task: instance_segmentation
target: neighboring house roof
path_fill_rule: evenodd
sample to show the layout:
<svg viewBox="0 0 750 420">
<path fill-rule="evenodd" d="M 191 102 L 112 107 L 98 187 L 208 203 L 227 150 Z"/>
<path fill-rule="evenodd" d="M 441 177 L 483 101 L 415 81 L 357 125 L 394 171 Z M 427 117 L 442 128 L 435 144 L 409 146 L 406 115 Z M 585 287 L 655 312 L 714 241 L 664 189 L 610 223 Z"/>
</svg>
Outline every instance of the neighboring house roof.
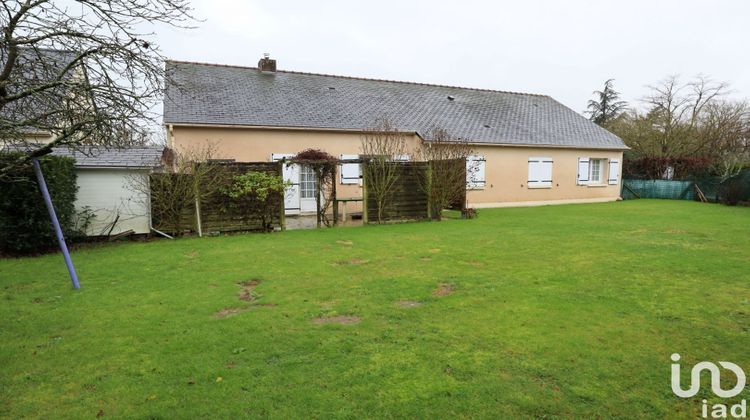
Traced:
<svg viewBox="0 0 750 420">
<path fill-rule="evenodd" d="M 163 147 L 132 147 L 123 149 L 93 149 L 84 154 L 82 152 L 66 148 L 54 148 L 52 155 L 70 157 L 76 160 L 75 166 L 79 168 L 117 168 L 140 169 L 154 168 L 160 165 Z"/>
<path fill-rule="evenodd" d="M 19 52 L 10 78 L 11 82 L 8 86 L 9 93 L 19 92 L 35 88 L 51 81 L 58 77 L 77 56 L 75 52 L 42 48 L 19 48 Z M 0 112 L 0 117 L 13 122 L 17 121 L 32 120 L 37 126 L 29 126 L 21 127 L 20 131 L 33 135 L 49 134 L 47 130 L 39 127 L 44 126 L 57 127 L 60 123 L 60 117 L 53 112 L 57 109 L 55 104 L 67 95 L 65 85 L 48 89 L 20 100 L 14 101 L 5 105 Z M 78 69 L 74 67 L 62 74 L 62 80 L 70 80 Z M 0 55 L 0 67 L 5 65 L 6 51 L 2 51 Z"/>
<path fill-rule="evenodd" d="M 447 130 L 451 135 L 473 143 L 614 149 L 627 149 L 621 139 L 548 96 L 499 91 L 284 71 L 262 72 L 256 68 L 173 61 L 167 61 L 166 68 L 168 82 L 164 104 L 164 123 L 169 124 L 200 124 L 361 130 L 371 128 L 377 118 L 387 118 L 402 131 L 413 131 L 429 141 L 430 130 L 437 127 Z"/>
</svg>

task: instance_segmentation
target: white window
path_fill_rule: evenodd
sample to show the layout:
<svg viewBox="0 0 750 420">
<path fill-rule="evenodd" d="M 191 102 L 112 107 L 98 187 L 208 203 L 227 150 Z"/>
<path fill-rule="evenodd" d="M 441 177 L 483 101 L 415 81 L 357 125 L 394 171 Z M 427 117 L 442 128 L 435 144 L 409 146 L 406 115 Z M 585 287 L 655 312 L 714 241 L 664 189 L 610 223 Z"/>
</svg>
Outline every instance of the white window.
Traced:
<svg viewBox="0 0 750 420">
<path fill-rule="evenodd" d="M 352 155 L 343 154 L 339 157 L 343 161 L 341 165 L 341 184 L 358 184 L 360 180 L 361 176 L 361 165 L 358 163 L 346 163 L 347 160 L 359 159 L 359 155 Z"/>
<path fill-rule="evenodd" d="M 548 188 L 552 187 L 552 170 L 553 162 L 552 158 L 538 157 L 530 157 L 528 161 L 529 168 L 528 169 L 528 179 L 527 184 L 529 188 Z"/>
<path fill-rule="evenodd" d="M 410 155 L 406 154 L 402 154 L 400 155 L 394 155 L 393 160 L 396 161 L 410 161 Z"/>
<path fill-rule="evenodd" d="M 620 164 L 618 160 L 609 160 L 608 183 L 611 184 L 619 184 L 620 168 Z"/>
<path fill-rule="evenodd" d="M 301 198 L 315 198 L 316 188 L 316 179 L 315 174 L 311 167 L 307 165 L 302 165 L 300 176 L 300 194 Z"/>
<path fill-rule="evenodd" d="M 467 189 L 480 189 L 484 188 L 486 184 L 485 175 L 485 167 L 486 161 L 483 156 L 473 155 L 466 158 L 466 177 Z"/>
<path fill-rule="evenodd" d="M 594 184 L 602 184 L 602 171 L 604 159 L 591 159 L 590 162 L 589 179 L 589 183 Z"/>
</svg>

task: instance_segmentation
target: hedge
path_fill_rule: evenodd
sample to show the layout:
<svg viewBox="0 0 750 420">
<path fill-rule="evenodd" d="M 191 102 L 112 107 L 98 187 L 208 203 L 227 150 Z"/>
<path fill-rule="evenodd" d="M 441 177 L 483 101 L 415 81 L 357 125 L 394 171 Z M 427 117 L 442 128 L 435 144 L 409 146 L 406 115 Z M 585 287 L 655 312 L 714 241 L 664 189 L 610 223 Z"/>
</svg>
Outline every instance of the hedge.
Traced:
<svg viewBox="0 0 750 420">
<path fill-rule="evenodd" d="M 35 176 L 32 164 L 29 162 L 13 171 L 11 175 L 0 178 L 0 253 L 11 255 L 32 254 L 54 250 L 57 245 L 53 227 Z M 73 159 L 65 157 L 47 156 L 39 160 L 61 226 L 66 236 L 79 236 L 75 229 L 76 212 L 74 205 L 78 188 Z M 5 166 L 9 161 L 18 159 L 19 153 L 0 153 L 0 167 Z"/>
</svg>

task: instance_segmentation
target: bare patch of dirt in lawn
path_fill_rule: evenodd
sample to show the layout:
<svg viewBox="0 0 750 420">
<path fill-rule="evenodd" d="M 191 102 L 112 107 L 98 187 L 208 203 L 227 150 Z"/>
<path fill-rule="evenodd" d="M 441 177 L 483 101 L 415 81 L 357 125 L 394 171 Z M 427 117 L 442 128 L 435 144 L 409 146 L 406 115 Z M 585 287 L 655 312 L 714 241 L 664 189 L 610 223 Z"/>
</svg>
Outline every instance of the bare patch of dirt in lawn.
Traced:
<svg viewBox="0 0 750 420">
<path fill-rule="evenodd" d="M 336 243 L 342 245 L 348 246 L 352 246 L 353 245 L 353 241 L 349 240 L 337 240 Z"/>
<path fill-rule="evenodd" d="M 451 295 L 455 290 L 455 286 L 451 284 L 447 283 L 442 283 L 438 285 L 438 286 L 432 293 L 433 296 L 440 297 Z"/>
<path fill-rule="evenodd" d="M 430 253 L 438 253 L 442 251 L 438 248 L 434 248 L 429 250 Z"/>
<path fill-rule="evenodd" d="M 354 258 L 356 259 L 338 261 L 334 264 L 339 265 L 360 265 L 369 263 L 369 260 L 359 259 Z"/>
<path fill-rule="evenodd" d="M 419 260 L 426 261 L 431 261 L 432 258 L 429 256 L 423 256 L 419 258 L 421 259 Z"/>
<path fill-rule="evenodd" d="M 251 302 L 256 300 L 258 296 L 254 293 L 254 289 L 260 284 L 260 280 L 254 279 L 250 280 L 246 280 L 237 284 L 242 288 L 239 295 L 239 300 Z"/>
<path fill-rule="evenodd" d="M 194 250 L 190 252 L 185 254 L 185 257 L 189 259 L 191 259 L 195 258 L 198 254 L 198 252 Z"/>
<path fill-rule="evenodd" d="M 358 323 L 362 320 L 360 317 L 352 315 L 340 315 L 342 316 L 322 317 L 317 317 L 313 319 L 313 323 L 318 324 L 330 324 L 332 323 L 344 325 L 349 325 Z"/>
<path fill-rule="evenodd" d="M 413 308 L 422 306 L 422 303 L 417 301 L 405 300 L 400 300 L 396 302 L 397 306 L 401 307 L 402 308 Z"/>
<path fill-rule="evenodd" d="M 214 317 L 219 319 L 224 318 L 244 312 L 248 310 L 247 308 L 225 308 L 221 310 L 214 313 Z"/>
</svg>

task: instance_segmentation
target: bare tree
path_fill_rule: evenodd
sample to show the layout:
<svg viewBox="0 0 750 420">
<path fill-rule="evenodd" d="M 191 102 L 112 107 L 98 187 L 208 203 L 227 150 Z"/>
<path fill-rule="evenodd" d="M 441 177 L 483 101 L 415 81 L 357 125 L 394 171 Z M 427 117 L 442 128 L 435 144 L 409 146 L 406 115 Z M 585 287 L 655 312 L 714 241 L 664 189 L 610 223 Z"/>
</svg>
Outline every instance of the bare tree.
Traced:
<svg viewBox="0 0 750 420">
<path fill-rule="evenodd" d="M 226 168 L 221 162 L 213 159 L 216 153 L 216 146 L 211 144 L 197 148 L 171 149 L 164 149 L 162 160 L 165 171 L 147 176 L 138 174 L 129 176 L 128 188 L 143 197 L 148 197 L 149 203 L 145 208 L 150 208 L 154 219 L 158 220 L 160 225 L 171 232 L 178 235 L 182 234 L 185 228 L 183 221 L 190 209 L 195 209 L 198 217 L 201 203 L 204 203 L 215 194 L 221 193 L 220 189 L 224 186 L 231 177 Z"/>
<path fill-rule="evenodd" d="M 381 119 L 376 122 L 375 126 L 367 131 L 362 135 L 360 149 L 362 157 L 365 161 L 363 168 L 363 176 L 366 180 L 367 194 L 375 199 L 377 210 L 377 219 L 379 223 L 383 223 L 385 213 L 391 204 L 391 196 L 399 178 L 399 168 L 394 164 L 394 160 L 408 154 L 409 150 L 406 135 L 400 131 L 387 119 Z"/>
<path fill-rule="evenodd" d="M 629 110 L 606 127 L 620 136 L 638 157 L 649 159 L 661 166 L 658 173 L 667 173 L 673 162 L 688 159 L 702 159 L 710 165 L 705 168 L 724 178 L 732 177 L 750 162 L 748 143 L 750 136 L 750 108 L 746 101 L 731 101 L 723 97 L 729 90 L 727 83 L 715 82 L 705 76 L 699 76 L 687 83 L 681 83 L 676 76 L 671 76 L 650 87 L 651 93 L 642 100 L 648 106 L 645 112 Z"/>
<path fill-rule="evenodd" d="M 750 106 L 744 101 L 735 102 L 727 101 L 721 101 L 708 104 L 701 113 L 698 132 L 699 142 L 707 146 L 707 153 L 714 159 L 714 171 L 723 179 L 729 178 L 739 173 L 746 165 L 750 164 Z"/>
<path fill-rule="evenodd" d="M 717 102 L 728 91 L 728 84 L 720 82 L 715 82 L 703 75 L 699 75 L 692 81 L 682 85 L 676 75 L 668 77 L 656 85 L 649 86 L 651 94 L 644 98 L 644 102 L 650 107 L 649 116 L 653 123 L 656 152 L 658 157 L 669 157 L 697 155 L 706 151 L 707 143 L 701 140 L 698 134 L 701 113 L 709 105 Z"/>
<path fill-rule="evenodd" d="M 141 30 L 161 24 L 185 28 L 193 21 L 188 0 L 79 0 L 72 2 L 49 0 L 26 0 L 22 1 L 3 1 L 0 11 L 1 34 L 0 39 L 0 143 L 16 146 L 29 152 L 21 161 L 44 154 L 56 146 L 73 146 L 80 149 L 89 146 L 117 147 L 140 141 L 144 128 L 156 119 L 151 110 L 160 98 L 163 88 L 163 56 L 153 41 L 154 35 Z M 16 164 L 10 164 L 0 169 L 0 175 L 9 173 Z M 43 144 L 35 144 L 43 132 L 48 135 Z"/>
<path fill-rule="evenodd" d="M 466 160 L 473 152 L 471 145 L 465 141 L 451 136 L 447 129 L 435 128 L 427 135 L 425 140 L 420 144 L 419 153 L 420 160 L 429 161 L 430 169 L 428 176 L 422 177 L 421 186 L 427 192 L 431 205 L 431 213 L 434 220 L 441 220 L 442 210 L 448 208 L 452 204 L 465 197 L 466 189 Z"/>
</svg>

